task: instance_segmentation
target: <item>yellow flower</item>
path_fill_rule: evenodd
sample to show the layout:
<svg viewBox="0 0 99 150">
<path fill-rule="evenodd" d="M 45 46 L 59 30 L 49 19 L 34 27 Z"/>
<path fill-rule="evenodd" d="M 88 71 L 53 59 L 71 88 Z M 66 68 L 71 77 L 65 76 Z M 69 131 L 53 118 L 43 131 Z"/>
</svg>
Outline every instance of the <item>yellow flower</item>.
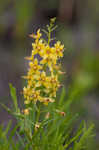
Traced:
<svg viewBox="0 0 99 150">
<path fill-rule="evenodd" d="M 39 38 L 43 35 L 40 33 L 40 29 L 38 29 L 37 32 L 36 39 L 41 39 Z"/>
<path fill-rule="evenodd" d="M 51 97 L 56 97 L 56 93 L 58 89 L 60 86 L 58 79 L 58 77 L 53 75 L 53 76 L 47 78 L 47 82 L 45 84 L 46 87 L 45 92 L 50 94 L 48 95 Z"/>
<path fill-rule="evenodd" d="M 32 79 L 30 80 L 28 80 L 28 84 L 31 88 L 32 87 L 36 88 L 36 82 L 34 78 L 34 80 Z"/>
<path fill-rule="evenodd" d="M 49 98 L 44 98 L 43 103 L 46 105 L 48 105 L 48 103 L 53 103 L 54 101 L 54 100 L 48 97 Z"/>
<path fill-rule="evenodd" d="M 30 103 L 30 100 L 26 100 L 25 99 L 24 104 L 26 104 L 26 105 Z"/>
<path fill-rule="evenodd" d="M 27 87 L 28 88 L 24 87 L 23 90 L 24 95 L 28 95 L 30 91 L 30 89 L 31 88 Z"/>
<path fill-rule="evenodd" d="M 30 34 L 29 36 L 35 39 L 41 39 L 39 38 L 43 35 L 40 33 L 40 29 L 38 29 L 37 32 L 36 36 L 35 34 Z"/>
<path fill-rule="evenodd" d="M 25 115 L 29 115 L 29 109 L 24 109 L 23 112 Z"/>
<path fill-rule="evenodd" d="M 36 59 L 35 57 L 34 61 L 29 63 L 30 68 L 32 72 L 35 72 L 41 70 L 42 68 L 38 63 L 37 57 Z"/>
<path fill-rule="evenodd" d="M 27 101 L 30 100 L 31 93 L 31 89 L 28 85 L 27 87 L 24 87 L 23 90 L 24 97 Z"/>
<path fill-rule="evenodd" d="M 63 52 L 64 46 L 63 44 L 62 46 L 60 41 L 56 41 L 58 42 L 54 45 L 55 47 L 55 52 L 57 57 L 63 57 Z"/>
<path fill-rule="evenodd" d="M 58 87 L 59 85 L 58 76 L 56 75 L 52 75 L 50 78 L 50 82 L 49 80 L 51 87 Z"/>
<path fill-rule="evenodd" d="M 30 100 L 35 102 L 40 101 L 41 97 L 40 95 L 40 91 L 38 90 L 32 89 L 31 95 L 31 99 Z"/>
<path fill-rule="evenodd" d="M 52 63 L 52 58 L 47 56 L 43 56 L 45 57 L 41 60 L 40 64 L 44 64 L 42 65 L 48 64 L 49 67 L 51 67 Z"/>
<path fill-rule="evenodd" d="M 41 62 L 39 63 L 44 64 L 48 64 L 48 68 L 49 66 L 51 69 L 52 64 L 56 64 L 56 57 L 54 53 L 55 50 L 54 47 L 49 47 L 51 46 L 47 45 L 44 50 L 44 52 L 42 56 L 43 58 Z"/>
<path fill-rule="evenodd" d="M 35 54 L 40 54 L 38 55 L 43 56 L 44 49 L 45 47 L 45 42 L 44 44 L 42 39 L 41 39 L 37 42 L 39 43 L 32 43 L 33 50 L 32 51 L 32 56 L 37 55 Z"/>
<path fill-rule="evenodd" d="M 45 48 L 44 54 L 48 57 L 53 55 L 54 51 L 54 48 L 49 46 L 48 44 Z"/>
<path fill-rule="evenodd" d="M 41 72 L 37 79 L 38 80 L 37 85 L 38 87 L 43 85 L 44 86 L 47 79 L 46 73 L 44 72 L 45 71 Z"/>
</svg>

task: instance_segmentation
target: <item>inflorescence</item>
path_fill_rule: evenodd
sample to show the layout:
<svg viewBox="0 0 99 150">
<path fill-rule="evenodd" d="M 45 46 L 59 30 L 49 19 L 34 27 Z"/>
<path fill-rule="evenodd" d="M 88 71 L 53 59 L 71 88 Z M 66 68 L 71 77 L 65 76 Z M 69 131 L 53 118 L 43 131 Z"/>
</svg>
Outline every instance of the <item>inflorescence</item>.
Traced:
<svg viewBox="0 0 99 150">
<path fill-rule="evenodd" d="M 23 88 L 23 93 L 25 101 L 25 104 L 28 104 L 32 102 L 35 103 L 38 101 L 42 102 L 43 104 L 48 105 L 48 103 L 53 102 L 55 101 L 56 93 L 59 88 L 61 85 L 59 81 L 59 74 L 63 74 L 62 73 L 60 69 L 59 59 L 62 57 L 63 57 L 64 45 L 62 45 L 60 41 L 57 41 L 52 47 L 51 45 L 51 41 L 52 41 L 51 37 L 51 33 L 56 27 L 54 24 L 55 19 L 51 19 L 50 25 L 47 25 L 47 31 L 43 30 L 46 34 L 48 38 L 48 40 L 46 41 L 42 38 L 42 34 L 40 30 L 41 29 L 38 29 L 36 35 L 35 34 L 31 34 L 30 37 L 31 37 L 35 40 L 34 41 L 32 44 L 33 49 L 30 57 L 26 57 L 25 59 L 29 60 L 29 67 L 27 75 L 22 78 L 25 78 L 27 81 L 27 86 Z"/>
</svg>

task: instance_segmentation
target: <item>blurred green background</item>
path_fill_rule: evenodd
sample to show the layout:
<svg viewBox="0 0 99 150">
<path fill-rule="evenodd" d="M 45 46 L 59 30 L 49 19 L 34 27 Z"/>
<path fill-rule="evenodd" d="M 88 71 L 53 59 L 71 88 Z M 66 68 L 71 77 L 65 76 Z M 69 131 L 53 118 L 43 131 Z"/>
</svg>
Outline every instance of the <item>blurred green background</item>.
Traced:
<svg viewBox="0 0 99 150">
<path fill-rule="evenodd" d="M 67 89 L 66 90 L 68 95 L 74 91 L 75 104 L 73 104 L 71 111 L 80 113 L 82 118 L 88 121 L 94 121 L 96 128 L 96 135 L 95 144 L 96 150 L 99 150 L 99 142 L 98 144 L 99 136 L 99 126 L 98 128 L 99 120 L 99 49 L 99 1 L 97 0 L 62 0 L 41 0 L 43 1 L 35 0 L 23 0 L 19 1 L 13 0 L 1 0 L 0 3 L 0 101 L 9 106 L 11 105 L 11 99 L 9 95 L 9 83 L 11 82 L 17 89 L 17 93 L 19 96 L 19 105 L 20 103 L 20 91 L 22 91 L 23 82 L 21 78 L 22 75 L 26 74 L 28 64 L 24 59 L 25 56 L 30 56 L 32 47 L 31 46 L 32 41 L 28 35 L 33 32 L 35 33 L 38 28 L 45 28 L 45 25 L 48 24 L 50 18 L 56 17 L 57 19 L 58 28 L 55 33 L 56 39 L 60 40 L 64 43 L 65 47 L 64 57 L 62 61 L 63 65 L 63 70 L 66 71 L 66 75 L 63 76 L 63 80 Z M 0 106 L 0 123 L 4 123 L 5 126 L 11 117 Z M 75 101 L 78 99 L 80 101 Z"/>
</svg>

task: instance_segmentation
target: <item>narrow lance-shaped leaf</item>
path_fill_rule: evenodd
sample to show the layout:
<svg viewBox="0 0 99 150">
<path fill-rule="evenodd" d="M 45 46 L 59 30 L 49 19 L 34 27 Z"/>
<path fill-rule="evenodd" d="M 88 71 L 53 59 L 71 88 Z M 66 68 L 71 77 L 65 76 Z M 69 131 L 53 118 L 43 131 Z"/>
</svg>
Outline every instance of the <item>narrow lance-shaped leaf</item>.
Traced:
<svg viewBox="0 0 99 150">
<path fill-rule="evenodd" d="M 10 82 L 9 86 L 10 88 L 10 92 L 13 102 L 16 112 L 18 112 L 18 105 L 17 101 L 16 90 L 12 85 Z"/>
<path fill-rule="evenodd" d="M 63 102 L 66 94 L 66 91 L 64 87 L 63 87 L 62 91 L 59 102 L 59 105 L 62 105 Z"/>
</svg>

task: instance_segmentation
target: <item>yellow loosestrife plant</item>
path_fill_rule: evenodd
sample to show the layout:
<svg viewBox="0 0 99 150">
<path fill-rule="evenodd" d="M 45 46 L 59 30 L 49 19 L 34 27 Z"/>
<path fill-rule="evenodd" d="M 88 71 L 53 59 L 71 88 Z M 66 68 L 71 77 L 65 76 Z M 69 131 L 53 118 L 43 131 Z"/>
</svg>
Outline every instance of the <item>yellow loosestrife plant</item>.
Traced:
<svg viewBox="0 0 99 150">
<path fill-rule="evenodd" d="M 22 94 L 24 98 L 24 105 L 25 107 L 22 111 L 18 106 L 16 93 L 16 89 L 10 84 L 10 91 L 13 102 L 13 110 L 11 110 L 3 104 L 2 105 L 5 109 L 17 119 L 17 124 L 10 134 L 7 140 L 7 136 L 8 132 L 11 127 L 11 123 L 9 123 L 4 133 L 3 132 L 2 126 L 0 126 L 0 148 L 7 150 L 90 150 L 94 150 L 88 147 L 88 143 L 91 144 L 90 140 L 92 141 L 94 124 L 91 124 L 88 128 L 83 120 L 75 132 L 73 129 L 77 125 L 76 120 L 79 114 L 72 114 L 70 110 L 70 106 L 73 102 L 77 96 L 78 92 L 76 89 L 73 89 L 70 96 L 66 97 L 65 87 L 63 87 L 59 99 L 56 95 L 57 91 L 61 86 L 59 79 L 60 74 L 65 74 L 61 70 L 60 60 L 63 56 L 64 46 L 60 41 L 56 41 L 52 46 L 52 41 L 51 32 L 56 29 L 57 26 L 54 25 L 55 21 L 54 17 L 47 26 L 47 30 L 41 30 L 47 35 L 47 40 L 42 38 L 42 34 L 40 29 L 38 29 L 36 34 L 31 34 L 30 37 L 32 37 L 34 41 L 32 44 L 32 52 L 30 57 L 25 57 L 29 62 L 29 66 L 28 70 L 27 75 L 23 76 L 26 81 L 26 85 L 23 89 Z"/>
</svg>

